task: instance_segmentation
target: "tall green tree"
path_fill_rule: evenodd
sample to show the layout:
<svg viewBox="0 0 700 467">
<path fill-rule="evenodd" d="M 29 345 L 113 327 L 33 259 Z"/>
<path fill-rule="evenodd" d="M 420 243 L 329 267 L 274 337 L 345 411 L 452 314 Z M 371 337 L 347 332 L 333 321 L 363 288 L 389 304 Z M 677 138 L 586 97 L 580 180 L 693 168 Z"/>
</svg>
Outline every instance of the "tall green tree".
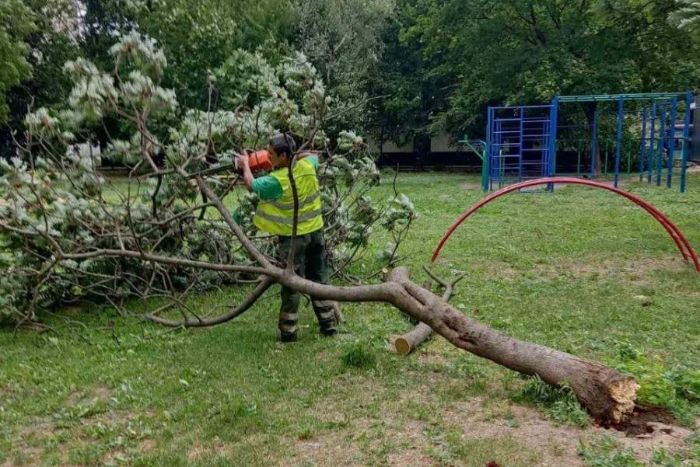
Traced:
<svg viewBox="0 0 700 467">
<path fill-rule="evenodd" d="M 80 31 L 79 5 L 72 0 L 25 0 L 23 6 L 28 9 L 33 25 L 22 46 L 26 51 L 26 63 L 31 69 L 31 74 L 26 74 L 3 94 L 6 111 L 4 124 L 0 125 L 0 156 L 8 157 L 14 155 L 15 150 L 13 136 L 21 139 L 23 126 L 22 122 L 25 114 L 33 108 L 49 107 L 62 103 L 67 96 L 71 82 L 62 70 L 65 62 L 77 56 Z M 0 75 L 4 72 L 0 66 Z M 12 19 L 17 22 L 17 18 Z"/>
<path fill-rule="evenodd" d="M 326 83 L 329 94 L 335 102 L 337 117 L 330 123 L 339 130 L 350 128 L 366 128 L 368 124 L 368 107 L 371 99 L 370 84 L 384 51 L 382 33 L 389 19 L 394 14 L 395 0 L 329 0 L 321 2 L 314 0 L 292 0 L 294 33 L 292 39 L 292 44 L 306 55 L 316 67 Z"/>
<path fill-rule="evenodd" d="M 425 22 L 430 20 L 435 3 L 431 0 L 401 0 L 397 2 L 395 14 L 390 18 L 383 32 L 385 47 L 383 58 L 374 77 L 370 92 L 374 95 L 382 97 L 373 104 L 375 128 L 382 140 L 390 139 L 402 143 L 411 141 L 418 146 L 418 150 L 425 150 L 429 144 L 432 124 L 436 115 L 446 109 L 447 100 L 450 84 L 453 80 L 449 68 L 440 66 L 444 63 L 444 54 L 441 50 L 430 51 L 426 50 L 426 44 L 421 35 L 427 26 Z"/>
<path fill-rule="evenodd" d="M 33 12 L 21 0 L 0 0 L 0 124 L 5 123 L 9 115 L 9 108 L 6 98 L 7 91 L 31 75 L 31 66 L 28 59 L 30 48 L 26 40 L 36 29 Z"/>
<path fill-rule="evenodd" d="M 207 81 L 210 72 L 220 67 L 235 50 L 241 48 L 252 51 L 264 46 L 274 50 L 276 42 L 285 42 L 291 33 L 290 12 L 288 0 L 263 0 L 252 2 L 241 0 L 211 0 L 196 2 L 185 0 L 87 0 L 86 25 L 88 30 L 84 44 L 88 49 L 86 54 L 100 64 L 110 61 L 106 52 L 118 36 L 136 30 L 155 38 L 166 54 L 170 63 L 163 84 L 176 90 L 181 104 L 187 107 L 205 108 L 208 104 Z"/>
<path fill-rule="evenodd" d="M 669 19 L 670 23 L 680 29 L 690 33 L 695 41 L 700 41 L 700 0 L 678 0 L 680 7 L 669 15 Z"/>
</svg>

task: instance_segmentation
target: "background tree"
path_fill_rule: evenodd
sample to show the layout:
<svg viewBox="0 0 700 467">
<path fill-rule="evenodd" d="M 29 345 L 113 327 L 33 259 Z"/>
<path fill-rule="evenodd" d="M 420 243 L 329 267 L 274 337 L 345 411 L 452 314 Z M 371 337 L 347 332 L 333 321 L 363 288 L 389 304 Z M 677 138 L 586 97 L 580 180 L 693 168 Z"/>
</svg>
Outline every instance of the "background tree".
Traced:
<svg viewBox="0 0 700 467">
<path fill-rule="evenodd" d="M 96 1 L 88 0 L 85 21 L 88 31 L 85 41 L 86 56 L 96 60 L 99 65 L 109 63 L 110 58 L 105 53 L 118 35 L 138 31 L 156 39 L 168 57 L 169 66 L 164 77 L 164 85 L 177 89 L 179 101 L 186 107 L 205 109 L 207 105 L 207 95 L 200 90 L 207 88 L 207 73 L 220 67 L 232 52 L 239 48 L 252 51 L 265 46 L 273 51 L 278 43 L 284 44 L 290 36 L 290 8 L 286 0 L 265 0 L 257 2 L 212 0 L 201 2 L 191 2 L 184 0 L 139 0 L 127 2 L 120 0 Z"/>
<path fill-rule="evenodd" d="M 378 97 L 372 93 L 371 85 L 384 50 L 381 34 L 386 23 L 394 14 L 395 0 L 332 0 L 321 2 L 310 0 L 293 0 L 292 20 L 294 31 L 291 42 L 308 57 L 318 70 L 327 87 L 329 96 L 336 102 L 336 116 L 330 124 L 335 127 L 335 133 L 344 128 L 365 129 L 370 121 L 368 117 L 368 107 L 370 99 Z"/>
<path fill-rule="evenodd" d="M 65 62 L 78 56 L 78 42 L 80 38 L 79 5 L 71 0 L 30 0 L 24 2 L 22 7 L 29 11 L 33 20 L 33 26 L 30 33 L 26 35 L 24 45 L 17 46 L 15 42 L 12 47 L 16 52 L 26 48 L 26 62 L 31 68 L 31 74 L 16 82 L 4 92 L 0 84 L 0 98 L 4 97 L 7 111 L 5 123 L 0 125 L 0 157 L 8 158 L 14 155 L 15 147 L 13 136 L 21 138 L 23 130 L 22 122 L 26 113 L 32 108 L 55 106 L 62 103 L 67 96 L 71 86 L 70 80 L 63 74 L 62 69 Z M 11 71 L 12 66 L 4 71 Z"/>
<path fill-rule="evenodd" d="M 36 30 L 35 18 L 31 11 L 21 0 L 3 0 L 0 4 L 0 57 L 2 65 L 0 72 L 0 124 L 6 123 L 9 113 L 9 108 L 6 99 L 6 94 L 11 87 L 16 85 L 31 75 L 31 67 L 28 57 L 30 48 L 26 41 L 31 33 Z"/>
<path fill-rule="evenodd" d="M 677 27 L 688 31 L 692 34 L 695 40 L 700 39 L 700 1 L 696 0 L 679 0 L 680 8 L 677 9 L 671 12 L 669 19 L 672 24 Z"/>
<path fill-rule="evenodd" d="M 373 104 L 376 131 L 382 139 L 391 139 L 401 143 L 411 141 L 429 141 L 432 119 L 437 112 L 442 111 L 448 94 L 444 88 L 450 80 L 450 75 L 436 71 L 443 58 L 442 52 L 434 55 L 425 53 L 423 40 L 416 36 L 416 31 L 421 31 L 421 24 L 429 20 L 428 14 L 434 5 L 430 2 L 402 1 L 397 2 L 396 13 L 388 22 L 383 34 L 386 50 L 370 86 L 371 94 L 381 96 Z"/>
<path fill-rule="evenodd" d="M 667 19 L 682 8 L 676 1 L 662 0 L 642 3 L 630 0 L 569 2 L 558 0 L 516 0 L 471 2 L 423 0 L 412 0 L 401 3 L 400 11 L 409 19 L 395 31 L 394 40 L 405 51 L 413 47 L 421 56 L 413 62 L 427 64 L 427 70 L 407 74 L 410 78 L 424 76 L 441 80 L 435 100 L 438 104 L 432 108 L 431 131 L 444 130 L 456 134 L 466 132 L 480 135 L 483 131 L 483 108 L 490 103 L 509 104 L 547 102 L 555 95 L 630 92 L 675 91 L 696 87 L 700 81 L 698 54 L 687 53 L 693 46 L 689 32 L 676 29 Z M 400 53 L 386 56 L 386 82 L 392 79 L 391 71 L 405 65 L 401 56 L 416 57 Z M 409 100 L 403 105 L 396 101 L 391 102 L 398 110 L 420 115 L 417 105 Z M 385 118 L 386 108 L 380 108 L 380 119 Z M 585 114 L 591 119 L 590 109 Z"/>
</svg>

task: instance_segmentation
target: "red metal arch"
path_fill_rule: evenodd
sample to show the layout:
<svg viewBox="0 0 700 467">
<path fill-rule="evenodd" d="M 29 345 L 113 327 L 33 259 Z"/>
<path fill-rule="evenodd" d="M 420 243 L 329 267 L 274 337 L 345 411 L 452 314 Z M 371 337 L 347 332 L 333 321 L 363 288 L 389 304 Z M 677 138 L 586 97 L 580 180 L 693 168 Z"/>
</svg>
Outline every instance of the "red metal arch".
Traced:
<svg viewBox="0 0 700 467">
<path fill-rule="evenodd" d="M 467 210 L 453 223 L 443 236 L 433 254 L 431 261 L 434 262 L 439 256 L 442 249 L 447 241 L 457 228 L 471 215 L 485 205 L 510 192 L 529 187 L 550 184 L 575 184 L 595 187 L 610 191 L 626 198 L 644 209 L 663 226 L 676 245 L 685 261 L 692 261 L 697 271 L 700 272 L 700 260 L 687 239 L 677 226 L 664 214 L 652 205 L 637 196 L 603 183 L 583 179 L 568 177 L 548 177 L 518 183 L 505 187 L 485 197 Z"/>
</svg>

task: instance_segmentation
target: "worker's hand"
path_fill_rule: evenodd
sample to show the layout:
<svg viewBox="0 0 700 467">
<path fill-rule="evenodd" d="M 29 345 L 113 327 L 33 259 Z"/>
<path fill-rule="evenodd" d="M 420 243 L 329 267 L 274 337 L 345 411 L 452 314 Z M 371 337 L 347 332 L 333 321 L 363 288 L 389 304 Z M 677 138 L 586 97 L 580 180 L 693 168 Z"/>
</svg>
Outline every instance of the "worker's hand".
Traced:
<svg viewBox="0 0 700 467">
<path fill-rule="evenodd" d="M 237 162 L 237 166 L 241 168 L 248 167 L 249 165 L 248 155 L 246 154 L 237 154 L 236 156 Z"/>
<path fill-rule="evenodd" d="M 237 153 L 236 158 L 237 171 L 242 175 L 243 182 L 248 189 L 251 190 L 254 179 L 249 166 L 249 160 L 247 154 L 243 155 L 238 155 Z"/>
</svg>

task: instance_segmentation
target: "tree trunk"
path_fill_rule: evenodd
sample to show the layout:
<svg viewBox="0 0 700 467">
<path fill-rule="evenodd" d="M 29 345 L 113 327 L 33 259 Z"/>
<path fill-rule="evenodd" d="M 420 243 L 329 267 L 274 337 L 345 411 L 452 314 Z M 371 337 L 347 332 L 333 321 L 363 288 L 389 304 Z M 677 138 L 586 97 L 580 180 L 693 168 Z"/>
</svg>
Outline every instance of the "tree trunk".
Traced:
<svg viewBox="0 0 700 467">
<path fill-rule="evenodd" d="M 394 302 L 401 310 L 421 320 L 456 346 L 477 355 L 524 374 L 538 376 L 544 381 L 555 386 L 568 385 L 581 403 L 595 418 L 605 423 L 621 423 L 632 411 L 639 386 L 633 378 L 603 365 L 543 346 L 524 342 L 507 336 L 466 316 L 433 294 L 410 281 L 406 268 L 399 268 L 391 272 L 389 282 L 401 288 L 401 299 Z"/>
</svg>

